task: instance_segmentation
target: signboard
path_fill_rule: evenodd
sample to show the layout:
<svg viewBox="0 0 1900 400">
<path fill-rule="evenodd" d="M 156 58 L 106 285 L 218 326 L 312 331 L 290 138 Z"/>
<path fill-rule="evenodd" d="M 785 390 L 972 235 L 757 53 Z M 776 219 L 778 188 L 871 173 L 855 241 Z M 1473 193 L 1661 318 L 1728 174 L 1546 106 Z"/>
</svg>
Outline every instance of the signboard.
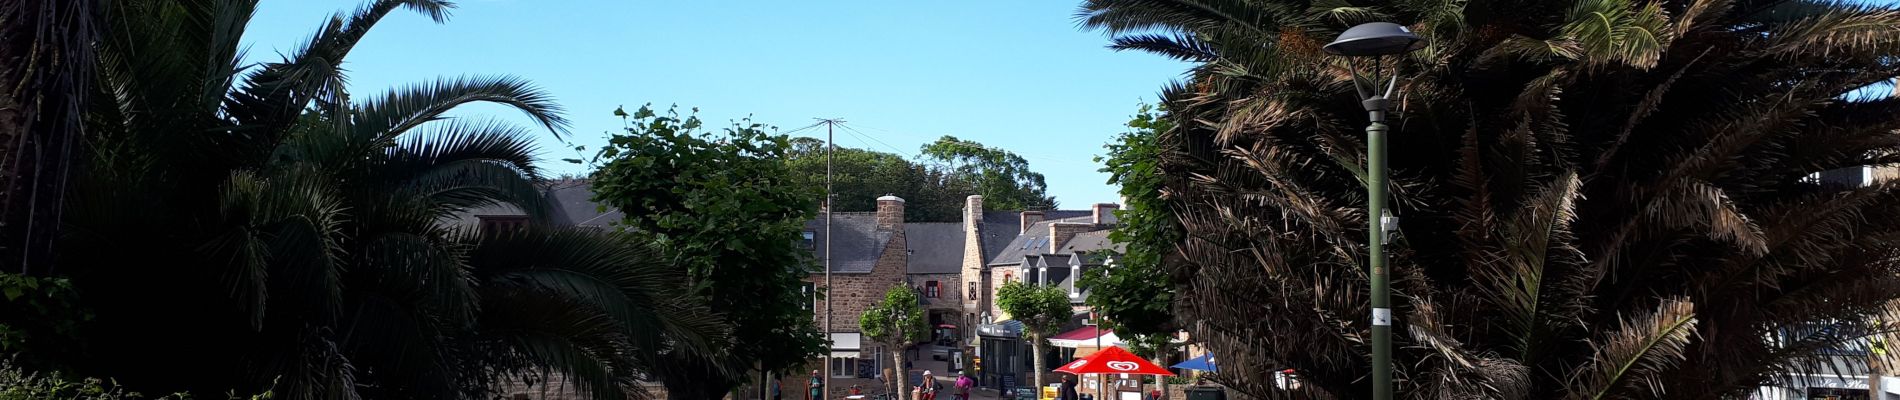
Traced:
<svg viewBox="0 0 1900 400">
<path fill-rule="evenodd" d="M 1007 392 L 1017 387 L 1016 376 L 1013 374 L 1006 374 L 1001 376 L 1001 387 L 1004 392 Z"/>
</svg>

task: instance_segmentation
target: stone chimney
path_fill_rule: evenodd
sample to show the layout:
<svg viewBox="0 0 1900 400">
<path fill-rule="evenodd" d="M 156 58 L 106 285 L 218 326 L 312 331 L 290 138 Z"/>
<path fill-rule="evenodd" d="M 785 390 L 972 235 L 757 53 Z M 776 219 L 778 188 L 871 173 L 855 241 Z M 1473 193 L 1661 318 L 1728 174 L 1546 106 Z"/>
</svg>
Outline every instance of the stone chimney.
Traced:
<svg viewBox="0 0 1900 400">
<path fill-rule="evenodd" d="M 1119 209 L 1119 205 L 1114 203 L 1096 203 L 1092 208 L 1093 223 L 1099 225 L 1111 225 L 1116 223 L 1117 221 L 1114 211 Z"/>
<path fill-rule="evenodd" d="M 991 283 L 988 271 L 985 267 L 988 261 L 985 257 L 985 249 L 982 240 L 985 234 L 995 234 L 983 231 L 983 198 L 980 194 L 966 197 L 963 219 L 963 229 L 965 243 L 961 266 L 961 281 L 964 286 L 950 289 L 962 291 L 962 314 L 959 318 L 965 328 L 961 330 L 963 340 L 972 340 L 976 338 L 976 326 L 980 321 L 979 315 L 986 313 L 990 306 Z"/>
<path fill-rule="evenodd" d="M 876 222 L 878 231 L 902 231 L 904 222 L 905 200 L 893 195 L 886 195 L 876 199 Z"/>
<path fill-rule="evenodd" d="M 1044 216 L 1044 211 L 1022 211 L 1020 219 L 1020 228 L 1019 232 L 1026 232 L 1034 224 L 1043 220 Z"/>
<path fill-rule="evenodd" d="M 1093 224 L 1069 222 L 1057 222 L 1049 225 L 1049 233 L 1050 241 L 1044 253 L 1054 253 L 1059 248 L 1065 244 L 1078 233 L 1086 232 L 1096 229 Z"/>
</svg>

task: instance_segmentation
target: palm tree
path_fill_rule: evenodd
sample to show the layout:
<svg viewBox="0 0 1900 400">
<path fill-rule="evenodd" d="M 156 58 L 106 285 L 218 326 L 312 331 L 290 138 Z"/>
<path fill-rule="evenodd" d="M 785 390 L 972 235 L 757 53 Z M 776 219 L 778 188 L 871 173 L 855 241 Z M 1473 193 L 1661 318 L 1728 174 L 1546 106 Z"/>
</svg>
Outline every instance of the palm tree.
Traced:
<svg viewBox="0 0 1900 400">
<path fill-rule="evenodd" d="M 531 130 L 507 123 L 448 119 L 444 114 L 465 103 L 488 102 L 510 106 L 557 135 L 567 125 L 550 96 L 524 81 L 507 76 L 440 79 L 356 102 L 347 91 L 340 63 L 372 25 L 400 7 L 443 21 L 453 4 L 437 0 L 378 0 L 329 21 L 305 44 L 278 62 L 242 67 L 239 39 L 257 2 L 250 0 L 124 0 L 113 4 L 99 48 L 98 100 L 89 109 L 88 158 L 76 185 L 64 257 L 96 316 L 79 369 L 92 376 L 110 376 L 145 391 L 246 392 L 272 388 L 287 398 L 484 398 L 506 381 L 565 380 L 598 399 L 642 394 L 634 379 L 659 357 L 695 354 L 723 339 L 718 319 L 701 306 L 685 303 L 671 284 L 681 278 L 642 245 L 604 233 L 546 228 L 476 233 L 448 223 L 471 208 L 506 204 L 538 216 L 546 212 Z"/>
<path fill-rule="evenodd" d="M 1393 0 L 1389 1 L 1087 0 L 1077 16 L 1085 26 L 1115 34 L 1113 47 L 1157 53 L 1195 63 L 1187 79 L 1163 90 L 1164 103 L 1179 126 L 1162 134 L 1164 197 L 1187 231 L 1169 259 L 1179 316 L 1221 359 L 1221 378 L 1238 390 L 1263 398 L 1366 398 L 1370 392 L 1363 194 L 1363 118 L 1345 61 L 1324 55 L 1319 48 L 1346 27 L 1373 20 L 1398 21 L 1432 40 L 1430 48 L 1368 67 L 1403 77 L 1391 148 L 1392 190 L 1404 226 L 1391 254 L 1398 318 L 1395 361 L 1400 393 L 1408 398 L 1734 398 L 1801 373 L 1833 373 L 1833 362 L 1857 363 L 1865 358 L 1827 356 L 1874 333 L 1891 331 L 1900 265 L 1900 186 L 1890 182 L 1858 187 L 1815 179 L 1820 171 L 1900 163 L 1900 98 L 1846 95 L 1900 73 L 1900 10 L 1830 1 L 1718 0 Z M 1298 370 L 1300 388 L 1278 388 L 1265 378 L 1282 367 Z"/>
<path fill-rule="evenodd" d="M 88 95 L 94 53 L 91 45 L 98 33 L 93 18 L 99 9 L 97 0 L 19 0 L 0 5 L 0 264 L 9 272 L 44 276 L 53 270 L 54 251 L 75 145 L 82 133 L 81 115 Z"/>
</svg>

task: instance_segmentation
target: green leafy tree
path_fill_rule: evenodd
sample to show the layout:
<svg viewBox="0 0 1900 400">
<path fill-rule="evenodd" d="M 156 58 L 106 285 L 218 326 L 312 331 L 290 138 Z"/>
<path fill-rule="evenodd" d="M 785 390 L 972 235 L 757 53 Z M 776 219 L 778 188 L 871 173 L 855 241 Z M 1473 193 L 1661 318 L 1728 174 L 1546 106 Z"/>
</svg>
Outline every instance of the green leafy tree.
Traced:
<svg viewBox="0 0 1900 400">
<path fill-rule="evenodd" d="M 926 147 L 926 162 L 914 162 L 896 154 L 842 147 L 833 150 L 832 168 L 834 200 L 839 212 L 875 211 L 875 198 L 888 194 L 906 198 L 906 220 L 926 222 L 955 222 L 961 220 L 965 200 L 969 195 L 991 193 L 998 196 L 1010 196 L 1001 203 L 986 201 L 986 205 L 1002 209 L 1021 209 L 1026 204 L 1046 204 L 1053 208 L 1054 200 L 1045 196 L 1040 174 L 1028 173 L 1033 179 L 1007 182 L 1008 187 L 982 187 L 988 182 L 1002 182 L 993 178 L 1020 173 L 1004 169 L 1018 167 L 1027 172 L 1027 162 L 1016 165 L 960 164 L 960 152 L 971 152 L 970 157 L 989 157 L 1001 152 L 1004 160 L 1020 158 L 972 142 L 958 141 L 953 145 L 941 142 Z M 790 161 L 803 183 L 823 188 L 826 170 L 825 146 L 822 140 L 810 138 L 794 138 Z M 931 146 L 945 148 L 938 154 L 945 158 L 928 155 Z"/>
<path fill-rule="evenodd" d="M 1043 375 L 1047 372 L 1044 350 L 1046 338 L 1056 334 L 1074 318 L 1075 314 L 1066 290 L 1055 286 L 1038 286 L 1012 280 L 997 289 L 996 304 L 1003 313 L 1024 325 L 1023 337 L 1032 345 L 1032 380 L 1036 388 L 1044 387 Z"/>
<path fill-rule="evenodd" d="M 919 304 L 920 298 L 915 290 L 909 287 L 898 285 L 887 290 L 882 301 L 876 303 L 862 314 L 859 319 L 863 334 L 880 342 L 892 351 L 892 365 L 904 365 L 903 354 L 915 344 L 925 340 L 928 329 L 924 321 L 924 313 Z M 893 392 L 899 394 L 899 399 L 908 399 L 908 391 L 902 389 L 912 386 L 907 382 L 908 374 L 900 370 L 895 374 Z"/>
<path fill-rule="evenodd" d="M 1114 48 L 1150 52 L 1195 64 L 1186 79 L 1163 90 L 1162 103 L 1175 125 L 1159 135 L 1162 200 L 1184 229 L 1171 248 L 1181 262 L 1164 262 L 1182 320 L 1196 321 L 1194 336 L 1218 354 L 1224 384 L 1253 398 L 1368 398 L 1367 220 L 1364 181 L 1365 117 L 1349 67 L 1400 78 L 1389 146 L 1392 203 L 1403 224 L 1389 250 L 1395 316 L 1394 363 L 1399 397 L 1508 399 L 1617 398 L 1715 399 L 1744 397 L 1761 387 L 1864 362 L 1859 358 L 1824 355 L 1863 346 L 1866 335 L 1892 331 L 1900 278 L 1900 184 L 1849 185 L 1830 181 L 1836 169 L 1890 166 L 1900 161 L 1900 98 L 1851 94 L 1900 75 L 1900 9 L 1856 2 L 1755 0 L 1367 1 L 1087 0 L 1078 14 L 1082 25 L 1111 33 Z M 1371 21 L 1398 22 L 1430 41 L 1418 52 L 1353 63 L 1321 49 L 1349 26 Z M 1270 382 L 1269 368 L 1296 368 L 1302 385 L 1286 389 Z"/>
<path fill-rule="evenodd" d="M 1179 223 L 1162 199 L 1161 150 L 1158 146 L 1159 134 L 1172 128 L 1172 121 L 1162 112 L 1144 104 L 1127 124 L 1129 130 L 1107 145 L 1108 154 L 1096 160 L 1105 165 L 1100 171 L 1110 173 L 1109 184 L 1117 185 L 1126 205 L 1115 213 L 1120 223 L 1109 233 L 1110 239 L 1126 248 L 1105 268 L 1091 268 L 1081 278 L 1080 285 L 1092 293 L 1085 302 L 1118 325 L 1117 331 L 1126 334 L 1169 334 L 1178 329 L 1173 319 L 1174 288 L 1167 278 L 1167 271 L 1162 264 L 1180 236 Z"/>
<path fill-rule="evenodd" d="M 1027 160 L 1011 152 L 946 135 L 935 142 L 921 146 L 921 154 L 926 162 L 934 163 L 956 178 L 973 181 L 977 194 L 983 195 L 986 207 L 1008 210 L 1043 210 L 1056 208 L 1057 204 L 1054 198 L 1046 193 L 1046 185 L 1043 175 L 1032 171 Z"/>
<path fill-rule="evenodd" d="M 938 222 L 961 221 L 962 197 L 975 192 L 966 181 L 946 178 L 941 172 L 913 162 L 895 154 L 860 149 L 839 147 L 833 150 L 831 165 L 834 202 L 839 212 L 875 211 L 875 198 L 885 195 L 894 195 L 907 199 L 906 220 Z M 817 188 L 824 188 L 826 175 L 826 149 L 822 140 L 810 138 L 793 138 L 794 148 L 787 159 L 801 184 Z"/>
<path fill-rule="evenodd" d="M 632 236 L 667 249 L 667 258 L 691 277 L 685 282 L 695 295 L 723 314 L 731 325 L 732 339 L 717 358 L 675 357 L 656 372 L 666 385 L 670 396 L 688 399 L 717 399 L 747 380 L 747 371 L 779 371 L 804 363 L 824 350 L 824 341 L 809 312 L 801 307 L 807 299 L 801 292 L 802 282 L 814 269 L 809 253 L 799 246 L 804 222 L 815 216 L 819 189 L 801 183 L 784 160 L 792 147 L 789 137 L 766 132 L 763 125 L 740 121 L 716 133 L 703 130 L 702 122 L 694 115 L 681 116 L 671 109 L 662 115 L 644 106 L 631 114 L 615 110 L 629 122 L 626 132 L 613 135 L 597 157 L 605 162 L 592 175 L 595 202 L 626 213 L 621 223 Z"/>
<path fill-rule="evenodd" d="M 79 330 L 86 352 L 66 359 L 81 376 L 108 376 L 140 391 L 210 396 L 230 390 L 252 394 L 268 389 L 287 398 L 486 398 L 509 381 L 561 381 L 594 398 L 621 398 L 642 393 L 635 377 L 652 366 L 647 354 L 690 354 L 725 337 L 705 307 L 681 301 L 675 274 L 643 244 L 592 232 L 538 228 L 477 234 L 447 223 L 477 207 L 504 205 L 546 215 L 532 129 L 509 123 L 451 120 L 446 113 L 470 102 L 497 103 L 521 112 L 540 127 L 558 135 L 567 125 L 550 96 L 521 79 L 504 76 L 444 78 L 352 101 L 341 65 L 350 51 L 379 20 L 402 7 L 442 22 L 452 4 L 427 0 L 378 0 L 336 16 L 282 60 L 243 68 L 240 40 L 256 1 L 122 0 L 102 15 L 95 86 L 112 90 L 87 107 L 85 161 L 76 166 L 59 260 L 82 305 L 96 316 Z"/>
</svg>

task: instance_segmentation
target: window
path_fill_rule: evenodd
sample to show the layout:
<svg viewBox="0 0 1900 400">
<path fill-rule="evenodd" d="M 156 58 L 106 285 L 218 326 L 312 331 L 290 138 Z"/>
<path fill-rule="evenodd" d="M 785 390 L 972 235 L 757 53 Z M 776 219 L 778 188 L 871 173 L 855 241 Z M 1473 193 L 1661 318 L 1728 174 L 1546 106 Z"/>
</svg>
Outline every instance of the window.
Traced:
<svg viewBox="0 0 1900 400">
<path fill-rule="evenodd" d="M 815 299 L 815 283 L 809 282 L 802 283 L 801 293 L 804 297 L 804 301 L 802 305 L 802 309 L 807 310 L 813 310 Z"/>
<path fill-rule="evenodd" d="M 1069 296 L 1072 298 L 1077 298 L 1081 293 L 1077 284 L 1080 279 L 1080 267 L 1072 264 L 1070 267 L 1070 277 L 1068 281 L 1069 291 Z"/>
<path fill-rule="evenodd" d="M 832 360 L 832 377 L 839 378 L 852 378 L 856 377 L 858 363 L 856 357 L 834 357 Z"/>
<path fill-rule="evenodd" d="M 927 281 L 924 286 L 924 295 L 928 298 L 939 298 L 939 281 Z"/>
<path fill-rule="evenodd" d="M 977 282 L 968 282 L 968 294 L 966 298 L 973 300 L 978 298 L 977 286 Z"/>
<path fill-rule="evenodd" d="M 498 216 L 477 216 L 479 223 L 479 229 L 485 233 L 490 233 L 499 232 L 504 229 L 515 229 L 526 228 L 528 221 L 527 215 L 500 215 Z"/>
<path fill-rule="evenodd" d="M 815 249 L 815 232 L 811 231 L 803 231 L 802 234 L 802 247 L 806 249 Z"/>
</svg>

